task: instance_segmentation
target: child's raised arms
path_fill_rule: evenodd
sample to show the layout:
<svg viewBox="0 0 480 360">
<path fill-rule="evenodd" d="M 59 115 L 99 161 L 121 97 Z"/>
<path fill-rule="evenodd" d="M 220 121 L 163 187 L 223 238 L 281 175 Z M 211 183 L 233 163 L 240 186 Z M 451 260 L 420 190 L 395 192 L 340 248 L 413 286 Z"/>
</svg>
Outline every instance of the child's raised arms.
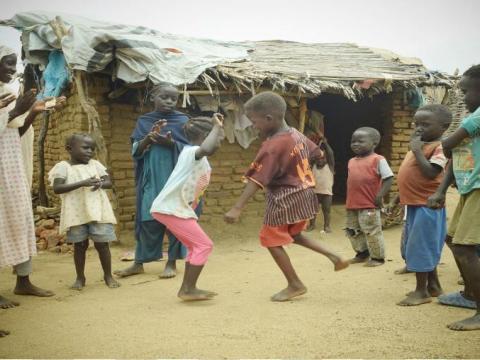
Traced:
<svg viewBox="0 0 480 360">
<path fill-rule="evenodd" d="M 224 138 L 223 123 L 224 119 L 223 115 L 219 113 L 215 113 L 211 119 L 213 126 L 211 130 L 201 143 L 199 148 L 195 151 L 195 158 L 198 160 L 205 156 L 209 156 L 213 154 L 220 146 L 221 142 Z"/>
</svg>

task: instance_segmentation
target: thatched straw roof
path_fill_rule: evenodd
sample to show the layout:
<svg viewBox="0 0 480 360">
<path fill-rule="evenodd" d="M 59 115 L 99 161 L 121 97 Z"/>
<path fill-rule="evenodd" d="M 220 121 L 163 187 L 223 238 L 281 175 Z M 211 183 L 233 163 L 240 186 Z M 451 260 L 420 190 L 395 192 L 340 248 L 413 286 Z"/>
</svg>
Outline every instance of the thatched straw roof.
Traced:
<svg viewBox="0 0 480 360">
<path fill-rule="evenodd" d="M 268 86 L 275 90 L 317 95 L 323 92 L 338 93 L 352 99 L 356 98 L 365 94 L 370 95 L 380 92 L 391 90 L 392 85 L 399 85 L 405 87 L 411 87 L 424 84 L 452 86 L 452 83 L 448 75 L 435 72 L 429 72 L 419 59 L 402 57 L 389 51 L 364 47 L 348 43 L 322 43 L 312 44 L 284 41 L 261 41 L 253 43 L 253 47 L 248 60 L 218 65 L 214 69 L 209 69 L 200 76 L 199 80 L 210 88 L 216 85 L 220 88 L 226 88 L 225 80 L 230 80 L 239 91 L 254 91 L 261 86 Z M 374 83 L 367 89 L 362 89 L 361 82 L 366 80 Z"/>
<path fill-rule="evenodd" d="M 449 135 L 455 131 L 459 126 L 464 117 L 468 116 L 468 111 L 464 102 L 464 96 L 462 92 L 459 88 L 457 82 L 453 87 L 453 88 L 449 90 L 447 102 L 444 104 L 449 108 L 452 113 L 452 122 L 449 128 L 446 133 L 446 135 Z"/>
</svg>

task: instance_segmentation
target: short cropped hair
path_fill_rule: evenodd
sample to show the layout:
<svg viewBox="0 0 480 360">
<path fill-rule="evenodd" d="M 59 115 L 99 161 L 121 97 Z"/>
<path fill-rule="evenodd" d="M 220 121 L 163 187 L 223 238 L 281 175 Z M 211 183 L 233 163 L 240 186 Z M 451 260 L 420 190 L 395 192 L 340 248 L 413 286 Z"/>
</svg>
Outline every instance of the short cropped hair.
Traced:
<svg viewBox="0 0 480 360">
<path fill-rule="evenodd" d="M 472 66 L 463 73 L 463 76 L 466 76 L 471 78 L 480 79 L 480 64 L 478 64 Z"/>
<path fill-rule="evenodd" d="M 70 149 L 73 145 L 78 139 L 89 138 L 93 140 L 95 142 L 94 138 L 90 134 L 86 133 L 74 133 L 67 137 L 65 144 L 67 148 L 68 146 Z"/>
<path fill-rule="evenodd" d="M 440 121 L 445 125 L 449 125 L 452 121 L 452 114 L 448 107 L 444 105 L 438 104 L 430 104 L 421 107 L 416 111 L 421 111 L 430 112 Z"/>
<path fill-rule="evenodd" d="M 160 83 L 153 86 L 151 90 L 151 95 L 153 96 L 157 96 L 160 92 L 163 89 L 168 88 L 172 88 L 178 91 L 177 87 L 171 83 L 165 82 L 160 82 Z"/>
<path fill-rule="evenodd" d="M 191 118 L 186 122 L 184 126 L 184 130 L 185 134 L 189 140 L 194 140 L 209 133 L 213 129 L 213 124 L 211 119 L 212 118 L 201 116 Z"/>
<path fill-rule="evenodd" d="M 381 135 L 379 131 L 377 129 L 370 127 L 361 127 L 357 129 L 353 132 L 363 132 L 367 133 L 370 138 L 374 143 L 379 144 L 381 139 Z"/>
<path fill-rule="evenodd" d="M 285 115 L 286 109 L 286 103 L 284 99 L 279 95 L 273 92 L 268 91 L 257 94 L 246 102 L 244 107 L 246 111 L 250 111 L 264 115 L 272 115 L 278 119 L 283 119 Z"/>
</svg>

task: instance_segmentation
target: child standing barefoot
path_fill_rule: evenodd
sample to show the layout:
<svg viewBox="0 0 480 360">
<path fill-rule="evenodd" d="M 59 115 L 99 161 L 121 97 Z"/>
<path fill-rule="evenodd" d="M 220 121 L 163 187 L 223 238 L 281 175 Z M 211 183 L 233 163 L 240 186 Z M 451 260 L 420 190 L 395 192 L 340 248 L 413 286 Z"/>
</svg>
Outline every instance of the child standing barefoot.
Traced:
<svg viewBox="0 0 480 360">
<path fill-rule="evenodd" d="M 441 295 L 438 299 L 440 303 L 447 305 L 476 308 L 473 316 L 462 320 L 456 321 L 448 325 L 449 329 L 458 331 L 473 330 L 480 330 L 480 258 L 478 254 L 478 247 L 480 243 L 480 123 L 480 64 L 471 67 L 463 75 L 459 85 L 464 95 L 464 101 L 471 114 L 464 118 L 458 129 L 451 135 L 442 141 L 442 146 L 447 156 L 452 155 L 452 161 L 446 172 L 443 180 L 436 192 L 429 200 L 429 206 L 436 208 L 443 206 L 447 189 L 454 181 L 461 196 L 449 225 L 446 238 L 446 242 L 453 254 L 458 267 L 465 283 L 465 291 Z"/>
<path fill-rule="evenodd" d="M 358 129 L 352 134 L 351 147 L 356 156 L 349 161 L 348 166 L 347 193 L 346 208 L 347 208 L 346 233 L 357 255 L 349 262 L 356 263 L 368 261 L 365 265 L 372 267 L 384 264 L 384 243 L 380 211 L 383 206 L 383 199 L 390 189 L 393 179 L 393 173 L 384 157 L 373 152 L 380 141 L 380 134 L 376 129 L 369 127 L 363 127 Z"/>
<path fill-rule="evenodd" d="M 199 198 L 206 188 L 209 182 L 211 169 L 207 157 L 215 152 L 224 136 L 223 127 L 223 116 L 215 113 L 212 118 L 198 117 L 190 119 L 184 126 L 185 134 L 192 145 L 186 145 L 181 152 L 175 167 L 161 192 L 153 202 L 151 209 L 152 217 L 165 226 L 188 250 L 185 265 L 184 279 L 177 296 L 185 301 L 208 300 L 218 294 L 210 291 L 198 289 L 196 283 L 213 247 L 213 243 L 197 222 L 198 218 L 194 210 L 197 206 Z"/>
<path fill-rule="evenodd" d="M 452 117 L 450 111 L 443 105 L 434 104 L 419 108 L 414 116 L 415 124 L 415 130 L 410 145 L 411 150 L 407 153 L 400 167 L 398 174 L 399 201 L 403 206 L 407 206 L 407 215 L 403 233 L 404 253 L 408 271 L 415 272 L 417 284 L 415 290 L 408 294 L 398 305 L 405 306 L 419 305 L 431 302 L 431 297 L 439 296 L 442 292 L 436 268 L 440 260 L 446 234 L 446 212 L 444 207 L 437 209 L 431 209 L 426 206 L 428 198 L 434 193 L 441 182 L 447 162 L 440 143 L 442 135 L 450 125 Z"/>
<path fill-rule="evenodd" d="M 107 286 L 113 288 L 121 286 L 111 275 L 111 258 L 109 246 L 109 242 L 116 240 L 114 225 L 116 221 L 109 199 L 104 189 L 110 189 L 112 184 L 104 166 L 99 162 L 92 159 L 96 145 L 91 136 L 87 134 L 73 134 L 67 139 L 66 148 L 71 157 L 69 161 L 63 161 L 55 165 L 49 173 L 49 179 L 56 194 L 61 194 L 62 202 L 60 224 L 60 232 L 67 232 L 67 243 L 74 243 L 74 259 L 77 278 L 71 288 L 80 291 L 85 285 L 86 280 L 84 275 L 86 251 L 89 245 L 89 239 L 93 240 L 95 247 L 98 252 L 100 260 L 104 273 L 104 280 Z"/>
<path fill-rule="evenodd" d="M 334 154 L 332 149 L 327 142 L 326 138 L 323 137 L 320 141 L 319 144 L 320 149 L 325 152 L 325 157 L 315 163 L 312 168 L 315 180 L 315 186 L 314 191 L 321 206 L 324 224 L 323 225 L 323 232 L 328 233 L 332 232 L 330 224 L 332 199 L 333 195 L 334 172 L 335 166 Z M 315 229 L 316 216 L 311 221 L 307 230 L 308 231 Z"/>
<path fill-rule="evenodd" d="M 246 114 L 260 134 L 265 139 L 255 159 L 246 174 L 247 184 L 242 195 L 232 209 L 225 214 L 225 220 L 230 223 L 235 222 L 239 217 L 248 200 L 261 188 L 266 190 L 266 211 L 264 219 L 264 224 L 260 232 L 260 243 L 267 248 L 289 283 L 287 287 L 271 297 L 271 301 L 286 301 L 306 293 L 307 289 L 297 275 L 283 246 L 292 243 L 298 244 L 324 255 L 334 264 L 335 272 L 348 267 L 348 262 L 329 250 L 319 243 L 305 237 L 302 233 L 308 220 L 316 214 L 318 207 L 317 199 L 313 190 L 314 184 L 313 175 L 308 161 L 323 155 L 318 147 L 295 129 L 289 127 L 284 119 L 286 104 L 282 97 L 272 92 L 265 92 L 255 96 L 245 104 Z"/>
</svg>

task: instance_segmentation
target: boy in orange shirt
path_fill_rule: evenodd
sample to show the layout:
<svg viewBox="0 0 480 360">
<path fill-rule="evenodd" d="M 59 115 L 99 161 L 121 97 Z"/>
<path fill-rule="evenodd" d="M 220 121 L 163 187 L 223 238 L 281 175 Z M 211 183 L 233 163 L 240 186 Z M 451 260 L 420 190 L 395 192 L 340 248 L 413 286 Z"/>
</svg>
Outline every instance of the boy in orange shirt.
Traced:
<svg viewBox="0 0 480 360">
<path fill-rule="evenodd" d="M 399 197 L 395 200 L 407 207 L 407 216 L 404 228 L 405 240 L 405 257 L 407 270 L 416 274 L 416 289 L 411 292 L 397 305 L 406 306 L 418 305 L 431 302 L 431 297 L 439 296 L 442 292 L 436 269 L 440 259 L 446 233 L 446 215 L 445 208 L 431 209 L 427 207 L 428 198 L 435 193 L 442 180 L 447 161 L 441 146 L 441 137 L 448 128 L 452 120 L 452 116 L 448 108 L 442 105 L 432 104 L 418 109 L 414 117 L 415 129 L 410 145 L 411 150 L 407 154 L 400 167 L 397 180 L 399 189 Z"/>
</svg>

